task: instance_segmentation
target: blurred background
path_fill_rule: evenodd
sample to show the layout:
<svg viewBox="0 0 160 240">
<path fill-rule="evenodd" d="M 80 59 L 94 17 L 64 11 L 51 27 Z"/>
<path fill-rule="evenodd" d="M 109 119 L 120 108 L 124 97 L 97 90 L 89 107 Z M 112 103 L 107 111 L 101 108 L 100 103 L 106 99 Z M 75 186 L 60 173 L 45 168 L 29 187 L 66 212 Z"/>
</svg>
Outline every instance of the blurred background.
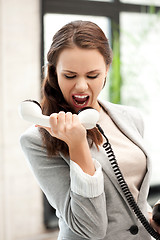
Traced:
<svg viewBox="0 0 160 240">
<path fill-rule="evenodd" d="M 54 33 L 63 25 L 73 20 L 90 20 L 98 24 L 106 34 L 113 50 L 113 62 L 108 77 L 108 81 L 100 96 L 102 98 L 115 103 L 136 106 L 141 112 L 144 118 L 145 126 L 145 140 L 152 157 L 153 167 L 149 197 L 148 200 L 152 206 L 160 197 L 160 146 L 159 142 L 160 126 L 160 69 L 159 65 L 160 47 L 160 0 L 154 0 L 70 0 L 0 0 L 0 106 L 1 110 L 0 119 L 0 240 L 37 240 L 41 239 L 50 240 L 57 239 L 58 229 L 57 224 L 57 220 L 54 209 L 50 207 L 45 197 L 42 193 L 25 160 L 19 144 L 19 139 L 22 132 L 31 125 L 26 122 L 22 121 L 19 117 L 17 109 L 20 102 L 26 99 L 34 99 L 39 101 L 41 96 L 40 90 L 42 71 L 42 66 L 46 66 L 46 55 L 52 40 Z"/>
</svg>

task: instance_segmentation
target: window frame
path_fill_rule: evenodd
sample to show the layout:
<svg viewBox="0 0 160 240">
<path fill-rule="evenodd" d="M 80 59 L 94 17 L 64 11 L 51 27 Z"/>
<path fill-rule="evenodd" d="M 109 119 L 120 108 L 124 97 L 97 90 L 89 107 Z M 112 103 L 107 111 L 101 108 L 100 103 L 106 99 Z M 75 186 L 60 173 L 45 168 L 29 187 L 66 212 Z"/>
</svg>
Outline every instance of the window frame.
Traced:
<svg viewBox="0 0 160 240">
<path fill-rule="evenodd" d="M 113 34 L 114 30 L 118 31 L 120 37 L 120 13 L 122 12 L 139 13 L 149 13 L 150 11 L 150 6 L 148 5 L 136 4 L 124 3 L 119 0 L 114 0 L 111 2 L 105 2 L 85 0 L 42 0 L 40 1 L 41 21 L 41 68 L 44 64 L 44 59 L 43 55 L 44 51 L 44 25 L 43 18 L 46 13 L 50 13 L 69 14 L 86 15 L 97 16 L 103 16 L 111 19 L 111 27 L 112 45 L 113 43 Z M 154 6 L 154 10 L 157 14 L 159 10 L 160 12 L 160 6 Z"/>
</svg>

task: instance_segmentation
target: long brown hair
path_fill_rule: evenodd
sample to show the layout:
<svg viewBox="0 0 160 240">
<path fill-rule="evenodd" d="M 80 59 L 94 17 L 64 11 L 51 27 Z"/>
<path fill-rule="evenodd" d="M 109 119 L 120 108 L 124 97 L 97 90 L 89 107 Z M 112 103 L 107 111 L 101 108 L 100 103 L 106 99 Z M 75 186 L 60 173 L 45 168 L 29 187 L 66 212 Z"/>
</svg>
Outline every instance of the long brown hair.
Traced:
<svg viewBox="0 0 160 240">
<path fill-rule="evenodd" d="M 102 30 L 94 23 L 87 21 L 75 21 L 67 24 L 58 31 L 53 37 L 51 46 L 47 55 L 48 64 L 47 75 L 43 82 L 42 89 L 42 100 L 41 105 L 43 114 L 48 115 L 52 114 L 54 112 L 58 113 L 60 111 L 76 113 L 71 107 L 65 100 L 61 91 L 59 87 L 56 72 L 56 68 L 58 57 L 62 51 L 66 48 L 72 48 L 75 46 L 82 48 L 91 49 L 97 49 L 101 53 L 104 58 L 106 65 L 110 65 L 112 61 L 112 55 L 111 50 L 109 46 L 108 40 Z M 60 152 L 64 154 L 68 154 L 68 147 L 66 143 L 56 138 L 51 136 L 45 129 L 41 128 L 40 131 L 42 136 L 43 142 L 47 149 L 48 155 L 51 156 L 58 154 Z M 101 135 L 96 128 L 91 130 L 87 130 L 87 136 L 90 140 L 91 146 L 94 142 L 97 147 L 102 143 L 102 139 Z"/>
</svg>

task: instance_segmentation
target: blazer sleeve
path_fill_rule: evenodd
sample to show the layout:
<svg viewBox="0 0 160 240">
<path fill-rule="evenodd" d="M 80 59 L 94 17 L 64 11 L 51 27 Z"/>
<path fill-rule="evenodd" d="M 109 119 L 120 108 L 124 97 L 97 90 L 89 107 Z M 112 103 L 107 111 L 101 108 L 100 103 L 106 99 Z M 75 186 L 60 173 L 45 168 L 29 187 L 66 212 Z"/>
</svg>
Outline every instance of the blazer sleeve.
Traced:
<svg viewBox="0 0 160 240">
<path fill-rule="evenodd" d="M 96 239 L 103 238 L 106 234 L 108 221 L 107 217 L 106 208 L 105 195 L 104 190 L 99 196 L 93 197 L 85 197 L 76 193 L 71 190 L 70 167 L 61 155 L 50 158 L 49 159 L 47 155 L 46 150 L 42 145 L 41 136 L 38 130 L 32 128 L 21 136 L 20 141 L 21 146 L 26 158 L 35 177 L 40 187 L 46 196 L 50 204 L 56 209 L 56 213 L 59 218 L 62 218 L 71 230 L 78 235 L 87 239 Z"/>
</svg>

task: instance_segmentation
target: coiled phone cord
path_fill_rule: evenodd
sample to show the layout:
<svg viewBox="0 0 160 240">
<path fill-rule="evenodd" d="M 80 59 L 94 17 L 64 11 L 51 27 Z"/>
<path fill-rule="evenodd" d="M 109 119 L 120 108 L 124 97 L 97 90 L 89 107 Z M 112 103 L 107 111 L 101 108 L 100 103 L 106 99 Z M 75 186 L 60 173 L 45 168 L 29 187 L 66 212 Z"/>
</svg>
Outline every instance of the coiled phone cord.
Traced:
<svg viewBox="0 0 160 240">
<path fill-rule="evenodd" d="M 116 177 L 119 184 L 124 194 L 129 205 L 132 209 L 144 227 L 148 232 L 151 236 L 158 240 L 160 240 L 160 234 L 153 229 L 149 223 L 146 218 L 143 214 L 135 201 L 133 196 L 129 189 L 129 188 L 123 176 L 119 167 L 113 151 L 108 139 L 104 133 L 103 129 L 101 128 L 99 124 L 96 124 L 96 126 L 101 133 L 104 137 L 106 139 L 106 143 L 103 144 L 103 148 L 104 148 L 108 156 L 108 158 L 110 162 Z"/>
</svg>

